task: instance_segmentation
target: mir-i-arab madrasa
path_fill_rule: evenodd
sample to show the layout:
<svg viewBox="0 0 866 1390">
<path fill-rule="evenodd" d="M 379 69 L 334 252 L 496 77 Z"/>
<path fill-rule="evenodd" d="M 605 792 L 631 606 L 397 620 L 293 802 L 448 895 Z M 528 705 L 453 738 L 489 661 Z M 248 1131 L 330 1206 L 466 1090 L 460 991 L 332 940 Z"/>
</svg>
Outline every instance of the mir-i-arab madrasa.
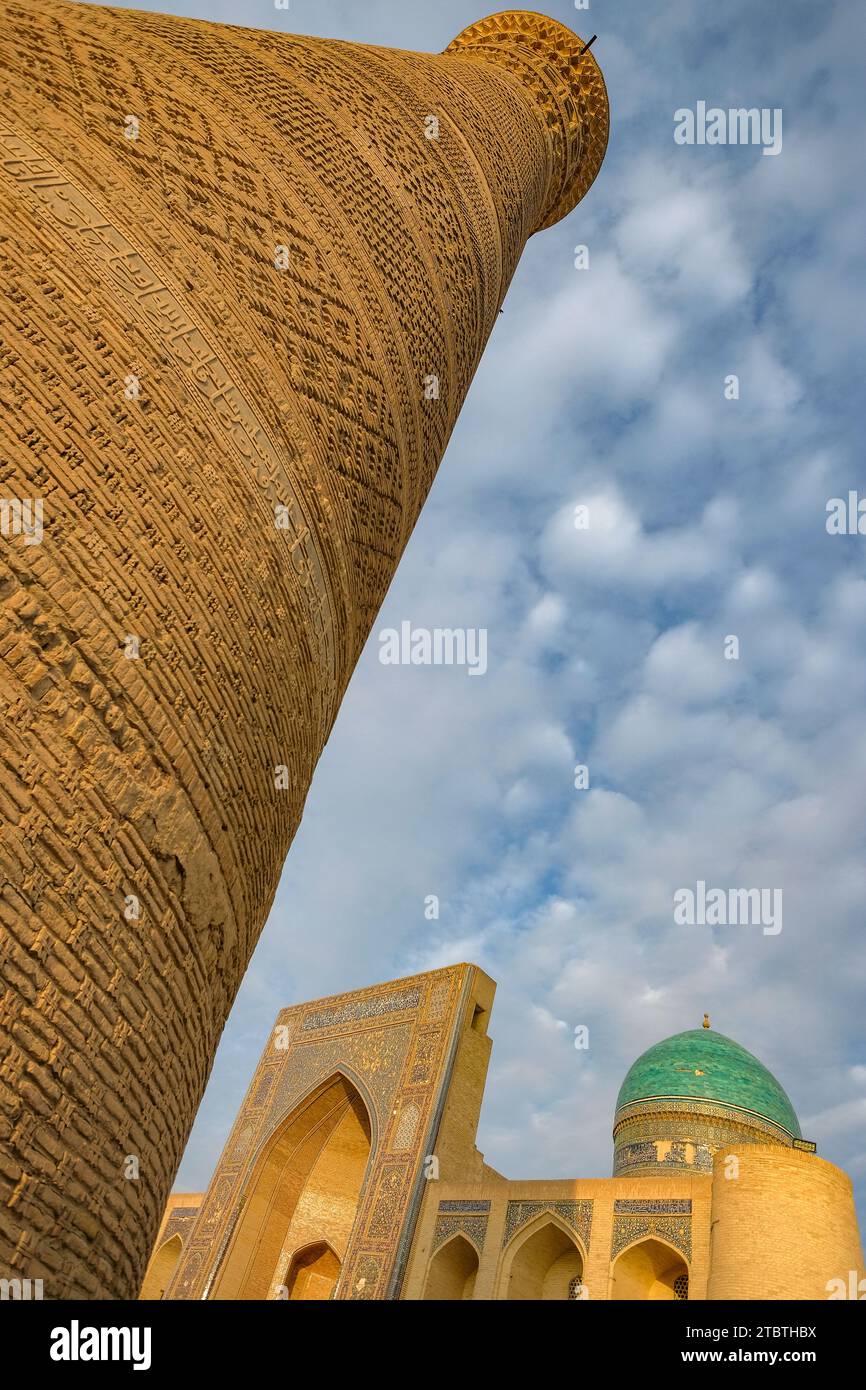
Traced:
<svg viewBox="0 0 866 1390">
<path fill-rule="evenodd" d="M 488 1025 L 496 985 L 479 967 L 463 964 L 281 1011 L 206 1193 L 171 1196 L 140 1297 L 180 1299 L 675 1300 L 828 1299 L 828 1283 L 863 1267 L 850 1180 L 805 1141 L 785 1090 L 755 1056 L 705 1023 L 657 1043 L 634 1062 L 619 1088 L 613 1124 L 613 1177 L 512 1182 L 487 1165 L 474 1143 L 491 1049 Z"/>
<path fill-rule="evenodd" d="M 5 1287 L 37 1279 L 47 1299 L 541 1300 L 817 1299 L 862 1266 L 850 1182 L 805 1140 L 783 1088 L 745 1048 L 707 1027 L 680 1033 L 645 1052 L 625 1077 L 614 1114 L 612 1178 L 511 1182 L 485 1164 L 474 1143 L 489 1057 L 493 982 L 475 965 L 458 965 L 281 1012 L 206 1193 L 169 1195 L 226 1019 L 268 915 L 320 753 L 430 488 L 527 240 L 571 214 L 593 187 L 608 148 L 609 102 L 592 41 L 537 13 L 511 9 L 468 26 L 440 54 L 413 53 L 61 0 L 5 0 L 0 35 L 0 317 L 2 321 L 0 687 L 4 726 L 0 778 L 0 1275 Z"/>
</svg>

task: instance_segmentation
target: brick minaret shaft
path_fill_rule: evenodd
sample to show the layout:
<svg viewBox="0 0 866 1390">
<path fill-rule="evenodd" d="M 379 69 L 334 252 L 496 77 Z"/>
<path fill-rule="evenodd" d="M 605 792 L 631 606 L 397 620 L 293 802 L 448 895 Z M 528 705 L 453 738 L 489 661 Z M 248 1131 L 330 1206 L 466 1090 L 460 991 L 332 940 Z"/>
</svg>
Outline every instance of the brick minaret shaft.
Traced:
<svg viewBox="0 0 866 1390">
<path fill-rule="evenodd" d="M 127 1297 L 135 1295 L 228 1012 L 265 919 L 318 760 L 352 671 L 422 506 L 527 237 L 569 212 L 594 180 L 608 141 L 606 89 L 591 52 L 567 29 L 534 13 L 506 12 L 466 29 L 442 55 L 415 54 L 90 6 L 10 0 L 0 32 L 0 352 L 0 500 L 0 688 L 4 725 L 0 779 L 3 881 L 0 964 L 0 1275 L 44 1279 L 46 1297 Z"/>
</svg>

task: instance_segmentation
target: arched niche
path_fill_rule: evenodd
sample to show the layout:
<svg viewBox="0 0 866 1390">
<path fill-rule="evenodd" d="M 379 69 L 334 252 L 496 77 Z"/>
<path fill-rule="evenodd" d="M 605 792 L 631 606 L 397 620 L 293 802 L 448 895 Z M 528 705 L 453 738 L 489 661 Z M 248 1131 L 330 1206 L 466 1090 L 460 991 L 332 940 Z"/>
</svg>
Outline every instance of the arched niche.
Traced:
<svg viewBox="0 0 866 1390">
<path fill-rule="evenodd" d="M 429 1301 L 454 1301 L 472 1299 L 479 1265 L 479 1257 L 474 1247 L 461 1233 L 452 1236 L 436 1253 L 429 1266 L 423 1299 Z"/>
<path fill-rule="evenodd" d="M 176 1234 L 161 1244 L 154 1253 L 147 1270 L 139 1296 L 140 1300 L 157 1301 L 163 1298 L 182 1253 L 182 1242 L 180 1234 Z"/>
<path fill-rule="evenodd" d="M 285 1280 L 286 1297 L 290 1300 L 313 1301 L 324 1301 L 332 1298 L 341 1270 L 341 1263 L 335 1251 L 325 1242 L 316 1242 L 295 1253 L 291 1261 Z"/>
<path fill-rule="evenodd" d="M 287 1297 L 285 1276 L 294 1254 L 319 1243 L 328 1246 L 338 1263 L 345 1256 L 371 1154 L 373 1123 L 370 1112 L 357 1086 L 342 1072 L 337 1072 L 307 1097 L 282 1121 L 255 1158 L 241 1197 L 240 1212 L 226 1257 L 211 1292 L 211 1298 L 241 1300 Z"/>
<path fill-rule="evenodd" d="M 618 1301 L 672 1301 L 688 1297 L 688 1267 L 681 1253 L 666 1243 L 653 1238 L 647 1238 L 632 1245 L 619 1256 L 613 1265 L 611 1299 Z"/>
<path fill-rule="evenodd" d="M 507 1248 L 500 1283 L 500 1298 L 511 1301 L 566 1301 L 577 1298 L 583 1276 L 584 1262 L 583 1252 L 574 1234 L 554 1215 L 543 1214 L 525 1230 L 518 1233 Z"/>
</svg>

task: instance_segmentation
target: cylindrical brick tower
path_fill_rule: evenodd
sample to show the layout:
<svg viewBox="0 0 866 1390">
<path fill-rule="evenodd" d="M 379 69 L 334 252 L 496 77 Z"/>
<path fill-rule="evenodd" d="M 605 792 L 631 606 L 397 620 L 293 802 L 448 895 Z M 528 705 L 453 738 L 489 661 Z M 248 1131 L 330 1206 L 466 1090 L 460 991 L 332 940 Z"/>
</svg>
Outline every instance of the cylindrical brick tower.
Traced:
<svg viewBox="0 0 866 1390">
<path fill-rule="evenodd" d="M 0 1274 L 44 1279 L 45 1297 L 135 1295 L 224 1022 L 271 903 L 312 775 L 349 678 L 423 503 L 527 237 L 565 215 L 587 191 L 604 157 L 609 122 L 604 84 L 591 52 L 565 27 L 532 13 L 507 12 L 470 27 L 441 56 L 386 50 L 85 5 L 9 0 L 0 32 L 0 307 L 2 364 L 0 426 L 0 691 L 4 720 L 0 800 L 4 889 L 0 965 Z"/>
<path fill-rule="evenodd" d="M 719 1150 L 714 1159 L 711 1219 L 710 1274 L 706 1298 L 713 1300 L 828 1300 L 836 1288 L 850 1289 L 862 1277 L 863 1263 L 851 1183 L 845 1172 L 814 1154 L 792 1148 L 744 1146 Z"/>
</svg>

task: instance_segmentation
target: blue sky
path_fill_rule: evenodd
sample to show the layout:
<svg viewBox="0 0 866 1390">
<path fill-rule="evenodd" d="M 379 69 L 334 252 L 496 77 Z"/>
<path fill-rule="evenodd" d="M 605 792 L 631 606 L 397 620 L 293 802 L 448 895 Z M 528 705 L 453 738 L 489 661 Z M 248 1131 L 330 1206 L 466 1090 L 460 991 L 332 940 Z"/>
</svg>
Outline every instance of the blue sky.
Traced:
<svg viewBox="0 0 866 1390">
<path fill-rule="evenodd" d="M 590 37 L 610 90 L 612 141 L 596 186 L 568 219 L 529 242 L 426 507 L 355 674 L 319 769 L 271 914 L 229 1020 L 176 1186 L 187 1191 L 205 1187 L 276 1013 L 285 1005 L 460 960 L 476 961 L 500 983 L 491 1024 L 494 1051 L 478 1142 L 489 1162 L 512 1178 L 608 1175 L 615 1093 L 632 1059 L 657 1039 L 700 1024 L 704 1012 L 775 1071 L 820 1153 L 866 1184 L 866 1049 L 863 1042 L 866 783 L 866 537 L 826 534 L 826 501 L 866 485 L 862 440 L 864 337 L 863 59 L 866 11 L 856 4 L 736 0 L 718 8 L 695 0 L 592 0 L 589 12 L 555 0 L 539 7 Z M 434 52 L 487 11 L 474 0 L 291 1 L 289 11 L 229 1 L 149 6 L 179 14 Z M 488 674 L 469 680 L 464 669 L 381 666 L 376 634 L 407 619 L 426 627 L 486 627 Z M 713 886 L 782 888 L 784 930 L 674 925 L 673 892 L 702 879 Z M 696 105 L 783 108 L 783 151 L 771 158 L 754 146 L 677 146 L 673 112 Z M 590 505 L 590 531 L 574 532 L 575 504 Z M 589 765 L 590 789 L 574 790 L 574 764 Z M 589 1051 L 574 1050 L 575 1025 L 589 1025 Z M 739 636 L 740 661 L 723 659 L 726 635 Z M 439 921 L 424 919 L 425 895 L 441 898 Z M 740 400 L 723 397 L 728 373 L 740 376 Z M 589 246 L 589 270 L 574 269 L 575 245 Z"/>
</svg>

